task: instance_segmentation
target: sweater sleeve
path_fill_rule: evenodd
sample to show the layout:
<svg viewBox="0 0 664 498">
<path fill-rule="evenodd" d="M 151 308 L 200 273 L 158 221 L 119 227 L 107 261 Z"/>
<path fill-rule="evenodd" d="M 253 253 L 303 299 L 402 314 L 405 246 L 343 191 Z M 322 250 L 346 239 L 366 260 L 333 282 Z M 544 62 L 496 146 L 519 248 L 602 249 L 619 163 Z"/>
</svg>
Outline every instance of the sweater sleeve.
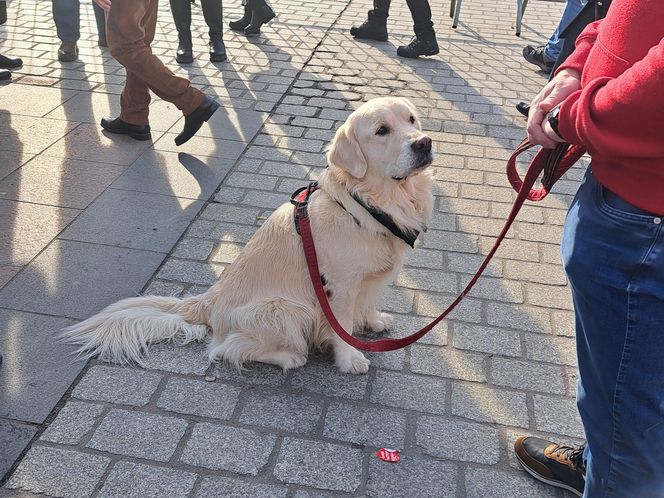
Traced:
<svg viewBox="0 0 664 498">
<path fill-rule="evenodd" d="M 597 38 L 599 25 L 603 20 L 598 20 L 587 25 L 577 38 L 574 51 L 569 55 L 556 71 L 556 74 L 564 69 L 574 69 L 581 73 L 590 52 Z"/>
<path fill-rule="evenodd" d="M 615 78 L 607 76 L 599 77 L 587 82 L 582 89 L 570 95 L 562 104 L 559 116 L 559 128 L 561 136 L 568 142 L 586 146 L 590 154 L 596 153 L 621 157 L 664 157 L 664 140 L 662 135 L 664 128 L 664 38 L 658 44 L 652 47 L 644 58 L 633 65 Z"/>
</svg>

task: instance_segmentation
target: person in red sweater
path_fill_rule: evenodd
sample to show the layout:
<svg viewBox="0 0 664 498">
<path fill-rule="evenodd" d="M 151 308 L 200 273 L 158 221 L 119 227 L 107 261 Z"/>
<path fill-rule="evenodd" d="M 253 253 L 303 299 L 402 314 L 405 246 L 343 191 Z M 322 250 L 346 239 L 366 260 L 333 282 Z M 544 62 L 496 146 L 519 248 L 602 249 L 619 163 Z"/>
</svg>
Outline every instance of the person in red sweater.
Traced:
<svg viewBox="0 0 664 498">
<path fill-rule="evenodd" d="M 562 260 L 571 285 L 575 314 L 579 375 L 577 403 L 588 442 L 581 447 L 560 445 L 535 437 L 520 437 L 515 443 L 516 456 L 526 471 L 543 482 L 567 489 L 583 497 L 664 498 L 664 225 L 664 24 L 664 3 L 660 0 L 614 0 L 605 19 L 589 25 L 577 39 L 576 49 L 532 102 L 527 128 L 530 141 L 548 148 L 561 141 L 586 146 L 592 162 L 568 212 L 561 247 Z"/>
</svg>

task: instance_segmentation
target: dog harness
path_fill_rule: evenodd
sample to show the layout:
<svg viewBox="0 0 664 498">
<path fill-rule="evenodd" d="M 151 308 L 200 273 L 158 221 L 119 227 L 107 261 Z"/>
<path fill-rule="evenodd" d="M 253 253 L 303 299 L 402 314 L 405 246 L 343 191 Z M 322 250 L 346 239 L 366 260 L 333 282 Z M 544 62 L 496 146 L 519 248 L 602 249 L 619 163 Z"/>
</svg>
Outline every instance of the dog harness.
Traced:
<svg viewBox="0 0 664 498">
<path fill-rule="evenodd" d="M 508 180 L 513 188 L 518 193 L 508 217 L 496 241 L 474 276 L 462 291 L 443 313 L 422 329 L 405 337 L 380 339 L 372 341 L 366 341 L 353 336 L 341 326 L 332 311 L 324 288 L 323 279 L 319 271 L 317 257 L 308 214 L 309 197 L 319 188 L 317 182 L 312 182 L 307 186 L 296 191 L 291 197 L 291 201 L 294 205 L 294 220 L 297 232 L 301 237 L 311 281 L 320 305 L 331 327 L 340 338 L 350 345 L 360 350 L 382 352 L 403 348 L 413 343 L 428 333 L 454 309 L 471 290 L 486 268 L 509 230 L 525 200 L 540 201 L 546 197 L 557 180 L 578 161 L 585 152 L 585 147 L 561 143 L 554 149 L 540 149 L 531 162 L 523 179 L 519 175 L 516 165 L 517 157 L 534 146 L 525 139 L 513 153 L 507 163 L 506 171 Z M 541 186 L 536 189 L 532 188 L 542 172 Z"/>
</svg>

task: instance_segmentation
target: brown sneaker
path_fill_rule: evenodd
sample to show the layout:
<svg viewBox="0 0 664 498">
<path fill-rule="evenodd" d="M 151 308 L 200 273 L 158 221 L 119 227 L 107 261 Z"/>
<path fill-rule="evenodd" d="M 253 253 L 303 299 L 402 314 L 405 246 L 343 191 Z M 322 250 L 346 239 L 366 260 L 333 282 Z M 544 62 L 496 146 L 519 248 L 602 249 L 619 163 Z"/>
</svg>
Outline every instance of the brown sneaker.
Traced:
<svg viewBox="0 0 664 498">
<path fill-rule="evenodd" d="M 515 441 L 514 446 L 516 457 L 524 469 L 535 478 L 544 483 L 570 491 L 580 497 L 583 495 L 585 480 L 585 468 L 583 460 L 583 453 L 585 446 L 576 447 L 556 444 L 546 440 L 535 437 L 520 437 Z"/>
<path fill-rule="evenodd" d="M 76 42 L 62 42 L 58 50 L 58 60 L 62 62 L 70 62 L 78 60 L 78 48 Z"/>
</svg>

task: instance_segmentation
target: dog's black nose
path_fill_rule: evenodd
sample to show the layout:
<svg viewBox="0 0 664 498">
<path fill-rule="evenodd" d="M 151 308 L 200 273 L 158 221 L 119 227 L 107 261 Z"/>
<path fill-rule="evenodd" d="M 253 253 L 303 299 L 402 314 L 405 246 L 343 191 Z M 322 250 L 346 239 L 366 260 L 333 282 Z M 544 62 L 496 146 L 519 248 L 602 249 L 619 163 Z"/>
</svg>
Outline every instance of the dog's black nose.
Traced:
<svg viewBox="0 0 664 498">
<path fill-rule="evenodd" d="M 416 152 L 421 153 L 431 152 L 432 140 L 428 136 L 424 136 L 411 144 L 411 148 Z"/>
</svg>

